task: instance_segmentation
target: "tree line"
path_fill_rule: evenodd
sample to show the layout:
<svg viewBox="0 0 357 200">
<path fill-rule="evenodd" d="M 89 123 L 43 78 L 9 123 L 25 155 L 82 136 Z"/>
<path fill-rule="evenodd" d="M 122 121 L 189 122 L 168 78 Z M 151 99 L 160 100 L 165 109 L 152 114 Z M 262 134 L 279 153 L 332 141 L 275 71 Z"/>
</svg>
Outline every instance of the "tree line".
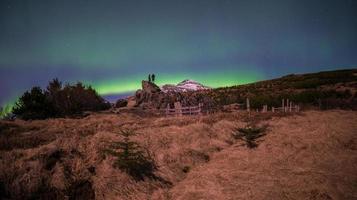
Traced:
<svg viewBox="0 0 357 200">
<path fill-rule="evenodd" d="M 12 112 L 20 118 L 27 120 L 30 119 L 42 119 L 56 117 L 62 117 L 80 114 L 84 111 L 97 111 L 110 108 L 110 104 L 103 99 L 91 86 L 86 86 L 79 82 L 73 85 L 67 84 L 63 85 L 57 78 L 49 82 L 47 87 L 44 91 L 39 87 L 33 87 L 30 91 L 26 91 L 16 102 Z"/>
</svg>

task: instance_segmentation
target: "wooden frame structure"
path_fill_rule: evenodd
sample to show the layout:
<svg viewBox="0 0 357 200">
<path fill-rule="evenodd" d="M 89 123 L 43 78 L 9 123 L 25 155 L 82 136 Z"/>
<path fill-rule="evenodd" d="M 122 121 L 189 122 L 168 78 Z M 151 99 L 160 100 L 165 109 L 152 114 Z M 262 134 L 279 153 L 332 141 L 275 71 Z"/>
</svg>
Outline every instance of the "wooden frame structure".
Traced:
<svg viewBox="0 0 357 200">
<path fill-rule="evenodd" d="M 168 104 L 166 109 L 165 110 L 165 115 L 168 116 L 172 115 L 176 116 L 189 115 L 198 115 L 202 113 L 202 110 L 203 104 L 201 103 L 200 102 L 198 106 L 191 106 L 183 107 L 180 102 L 175 102 L 174 104 L 175 108 L 170 108 L 170 105 Z"/>
</svg>

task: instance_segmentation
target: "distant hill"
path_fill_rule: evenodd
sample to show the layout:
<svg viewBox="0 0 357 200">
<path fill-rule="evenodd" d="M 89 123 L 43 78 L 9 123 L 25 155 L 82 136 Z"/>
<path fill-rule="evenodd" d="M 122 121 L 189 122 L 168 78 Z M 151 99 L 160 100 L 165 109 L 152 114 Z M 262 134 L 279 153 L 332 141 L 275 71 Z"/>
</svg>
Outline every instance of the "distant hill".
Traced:
<svg viewBox="0 0 357 200">
<path fill-rule="evenodd" d="M 252 83 L 250 84 L 219 88 L 209 91 L 208 95 L 212 97 L 218 105 L 225 105 L 238 102 L 243 103 L 247 97 L 251 99 L 252 106 L 255 108 L 259 108 L 266 103 L 270 106 L 280 106 L 282 98 L 287 98 L 300 104 L 324 107 L 325 108 L 357 108 L 357 99 L 356 95 L 357 87 L 357 69 L 346 69 L 348 70 L 325 71 L 316 73 L 302 74 L 292 74 L 284 76 L 280 78 Z"/>
</svg>

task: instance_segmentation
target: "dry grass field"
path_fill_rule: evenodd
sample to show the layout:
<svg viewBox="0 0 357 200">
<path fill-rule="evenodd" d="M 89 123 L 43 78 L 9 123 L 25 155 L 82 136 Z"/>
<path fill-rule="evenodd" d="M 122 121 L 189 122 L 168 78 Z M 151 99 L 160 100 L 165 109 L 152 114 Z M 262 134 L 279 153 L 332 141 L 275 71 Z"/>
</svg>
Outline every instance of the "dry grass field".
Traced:
<svg viewBox="0 0 357 200">
<path fill-rule="evenodd" d="M 135 114 L 130 112 L 108 113 L 94 113 L 82 119 L 56 119 L 6 122 L 2 120 L 0 127 L 0 199 L 143 199 L 178 199 L 182 200 L 213 199 L 357 199 L 357 112 L 353 111 L 331 110 L 329 111 L 307 111 L 290 115 L 266 113 L 248 115 L 244 112 L 218 113 L 203 116 L 165 117 Z M 148 178 L 139 182 L 113 166 L 115 158 L 104 153 L 109 144 L 114 141 L 119 141 L 123 139 L 118 133 L 124 129 L 129 129 L 138 133 L 131 139 L 137 142 L 153 157 L 158 168 L 155 173 L 156 179 Z M 234 139 L 231 135 L 236 128 L 244 127 L 249 123 L 267 126 L 266 135 L 258 139 L 258 148 L 249 149 L 243 141 Z"/>
</svg>

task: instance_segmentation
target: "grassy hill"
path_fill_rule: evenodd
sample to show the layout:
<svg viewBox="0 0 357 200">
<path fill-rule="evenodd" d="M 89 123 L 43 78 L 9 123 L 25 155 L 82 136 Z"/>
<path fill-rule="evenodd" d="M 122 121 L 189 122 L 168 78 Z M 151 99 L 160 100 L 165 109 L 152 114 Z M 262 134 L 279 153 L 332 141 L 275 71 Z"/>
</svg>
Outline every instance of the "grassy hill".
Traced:
<svg viewBox="0 0 357 200">
<path fill-rule="evenodd" d="M 336 108 L 357 109 L 357 98 L 356 94 L 357 86 L 357 69 L 328 71 L 323 72 L 297 75 L 299 74 L 291 74 L 280 78 L 243 85 L 219 88 L 213 90 L 207 93 L 216 101 L 217 105 L 225 105 L 235 103 L 244 103 L 246 98 L 249 97 L 253 108 L 261 108 L 264 104 L 268 104 L 270 106 L 277 106 L 281 105 L 281 99 L 286 98 L 305 106 L 319 106 L 322 108 Z"/>
</svg>

